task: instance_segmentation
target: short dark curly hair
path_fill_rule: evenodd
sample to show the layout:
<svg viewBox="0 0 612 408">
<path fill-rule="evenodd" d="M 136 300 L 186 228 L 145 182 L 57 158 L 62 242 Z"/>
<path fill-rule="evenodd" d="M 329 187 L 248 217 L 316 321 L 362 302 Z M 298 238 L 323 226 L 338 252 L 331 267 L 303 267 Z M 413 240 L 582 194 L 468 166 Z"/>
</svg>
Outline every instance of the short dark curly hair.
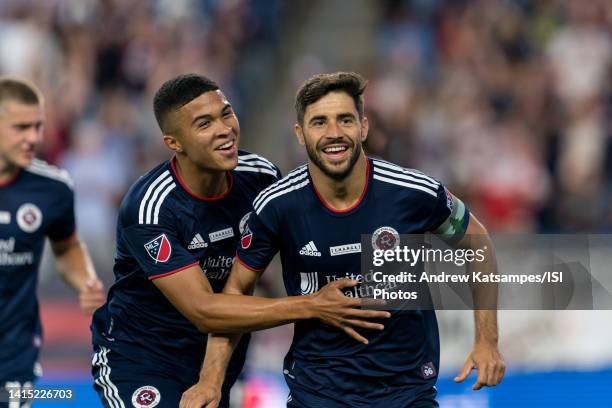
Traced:
<svg viewBox="0 0 612 408">
<path fill-rule="evenodd" d="M 180 75 L 165 82 L 155 94 L 153 103 L 155 116 L 159 126 L 163 133 L 169 131 L 168 117 L 169 113 L 177 110 L 202 94 L 211 91 L 217 91 L 219 87 L 216 82 L 204 76 L 191 73 Z"/>
<path fill-rule="evenodd" d="M 336 72 L 327 74 L 319 74 L 310 78 L 302 84 L 296 94 L 295 101 L 295 107 L 298 123 L 302 126 L 306 108 L 320 99 L 327 94 L 334 91 L 341 91 L 346 93 L 353 98 L 357 110 L 360 118 L 363 118 L 364 112 L 363 93 L 367 85 L 367 81 L 360 74 L 352 72 Z"/>
</svg>

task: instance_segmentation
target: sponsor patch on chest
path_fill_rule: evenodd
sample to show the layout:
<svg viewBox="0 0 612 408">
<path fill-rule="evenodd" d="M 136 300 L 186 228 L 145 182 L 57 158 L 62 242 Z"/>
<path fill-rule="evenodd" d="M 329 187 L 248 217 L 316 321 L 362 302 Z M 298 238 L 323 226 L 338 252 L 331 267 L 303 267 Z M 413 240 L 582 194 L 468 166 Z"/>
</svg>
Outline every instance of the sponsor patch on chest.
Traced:
<svg viewBox="0 0 612 408">
<path fill-rule="evenodd" d="M 234 233 L 232 227 L 229 227 L 224 229 L 209 233 L 209 236 L 210 242 L 215 242 L 230 238 L 234 236 Z"/>
</svg>

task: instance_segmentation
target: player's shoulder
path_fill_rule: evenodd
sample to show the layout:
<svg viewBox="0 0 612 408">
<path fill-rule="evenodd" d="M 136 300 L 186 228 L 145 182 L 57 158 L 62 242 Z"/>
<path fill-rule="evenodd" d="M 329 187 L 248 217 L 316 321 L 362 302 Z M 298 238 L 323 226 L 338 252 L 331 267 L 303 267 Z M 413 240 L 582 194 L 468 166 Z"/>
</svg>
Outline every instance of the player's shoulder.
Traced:
<svg viewBox="0 0 612 408">
<path fill-rule="evenodd" d="M 233 170 L 242 176 L 253 179 L 262 180 L 268 184 L 272 181 L 276 181 L 281 177 L 281 173 L 276 165 L 266 158 L 257 154 L 242 150 L 239 150 L 238 155 L 238 166 Z"/>
<path fill-rule="evenodd" d="M 46 189 L 56 189 L 60 191 L 68 191 L 72 192 L 74 188 L 74 183 L 67 170 L 58 167 L 50 164 L 43 160 L 38 159 L 34 159 L 30 165 L 23 169 L 32 179 L 43 183 Z"/>
<path fill-rule="evenodd" d="M 301 193 L 302 189 L 307 186 L 310 182 L 307 165 L 303 165 L 290 172 L 284 177 L 274 183 L 259 193 L 253 202 L 254 210 L 259 214 L 267 206 L 281 205 L 282 203 L 289 202 Z"/>
<path fill-rule="evenodd" d="M 174 200 L 172 193 L 176 186 L 176 182 L 172 174 L 170 162 L 166 161 L 157 166 L 139 178 L 130 188 L 126 194 L 121 205 L 120 212 L 120 217 L 123 221 L 124 226 L 132 224 L 158 224 L 163 209 L 166 202 Z"/>
<path fill-rule="evenodd" d="M 441 187 L 441 183 L 434 178 L 418 170 L 404 167 L 398 165 L 378 158 L 371 158 L 372 178 L 377 185 L 392 189 L 400 194 L 405 194 L 417 196 L 430 196 L 434 198 L 438 196 L 438 192 Z"/>
</svg>

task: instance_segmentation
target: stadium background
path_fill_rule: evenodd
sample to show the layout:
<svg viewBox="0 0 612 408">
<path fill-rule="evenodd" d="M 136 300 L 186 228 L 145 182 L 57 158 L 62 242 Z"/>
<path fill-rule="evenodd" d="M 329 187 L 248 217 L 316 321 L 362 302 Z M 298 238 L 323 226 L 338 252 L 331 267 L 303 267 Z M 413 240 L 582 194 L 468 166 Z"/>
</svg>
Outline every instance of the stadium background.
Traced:
<svg viewBox="0 0 612 408">
<path fill-rule="evenodd" d="M 611 120 L 612 98 L 612 2 L 604 0 L 504 0 L 324 1 L 238 0 L 0 0 L 0 73 L 25 75 L 41 86 L 47 98 L 48 122 L 40 157 L 68 169 L 75 179 L 79 232 L 88 244 L 100 276 L 111 285 L 116 210 L 122 196 L 134 179 L 168 156 L 152 114 L 152 94 L 163 81 L 178 73 L 201 72 L 219 82 L 238 112 L 242 131 L 242 147 L 267 156 L 286 172 L 305 160 L 304 154 L 292 135 L 294 93 L 299 83 L 314 73 L 343 69 L 358 71 L 370 79 L 365 103 L 372 126 L 367 148 L 372 153 L 403 165 L 418 168 L 442 180 L 478 214 L 492 232 L 531 233 L 612 232 L 611 180 L 612 168 Z M 473 393 L 470 382 L 456 386 L 451 382 L 470 349 L 473 331 L 471 312 L 440 311 L 442 362 L 439 390 L 442 407 L 586 406 L 612 407 L 612 315 L 607 312 L 500 312 L 501 348 L 509 366 L 502 386 Z M 39 406 L 97 406 L 88 375 L 90 349 L 88 319 L 80 315 L 74 295 L 60 282 L 48 261 L 41 272 L 40 296 L 46 339 L 42 360 L 46 375 L 41 384 L 75 388 L 77 399 L 71 403 L 43 403 Z M 250 350 L 244 385 L 235 399 L 236 407 L 283 407 L 285 392 L 280 363 L 291 338 L 291 326 L 256 334 Z M 278 265 L 272 265 L 264 275 L 260 292 L 270 296 L 283 294 Z"/>
</svg>

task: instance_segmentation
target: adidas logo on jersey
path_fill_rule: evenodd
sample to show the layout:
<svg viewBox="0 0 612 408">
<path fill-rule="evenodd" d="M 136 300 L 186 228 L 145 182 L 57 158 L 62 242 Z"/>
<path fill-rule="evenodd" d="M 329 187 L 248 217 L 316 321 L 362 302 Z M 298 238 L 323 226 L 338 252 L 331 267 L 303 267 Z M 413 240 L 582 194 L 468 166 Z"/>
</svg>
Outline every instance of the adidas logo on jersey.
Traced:
<svg viewBox="0 0 612 408">
<path fill-rule="evenodd" d="M 188 246 L 187 248 L 190 250 L 195 249 L 206 248 L 208 245 L 203 239 L 201 235 L 198 232 L 193 238 L 191 242 Z"/>
<path fill-rule="evenodd" d="M 315 245 L 313 241 L 311 241 L 303 247 L 302 248 L 299 252 L 300 255 L 309 256 L 314 256 L 319 257 L 321 256 L 321 252 L 319 252 Z"/>
</svg>

